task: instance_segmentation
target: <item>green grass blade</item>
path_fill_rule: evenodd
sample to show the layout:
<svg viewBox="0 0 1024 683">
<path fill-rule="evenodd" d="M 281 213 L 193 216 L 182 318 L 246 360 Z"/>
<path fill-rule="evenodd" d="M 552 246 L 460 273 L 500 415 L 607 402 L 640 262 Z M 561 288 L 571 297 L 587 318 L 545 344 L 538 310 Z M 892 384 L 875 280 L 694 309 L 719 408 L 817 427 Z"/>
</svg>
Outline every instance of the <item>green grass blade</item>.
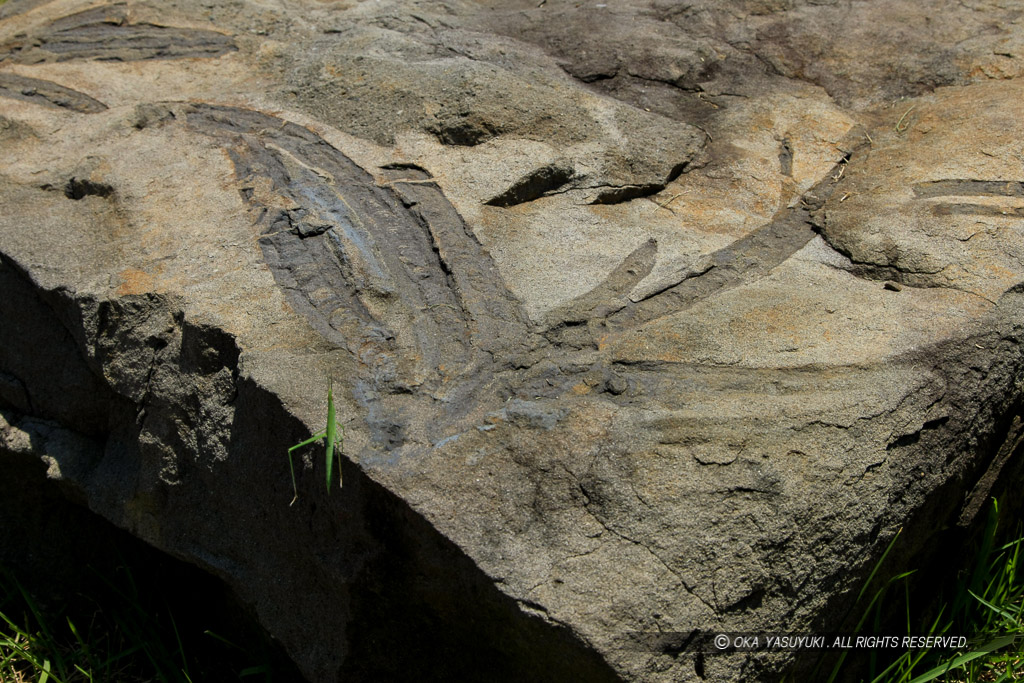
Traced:
<svg viewBox="0 0 1024 683">
<path fill-rule="evenodd" d="M 903 530 L 902 526 L 892 538 L 886 549 L 875 565 L 861 588 L 853 606 L 859 604 L 869 586 L 895 544 Z M 878 591 L 863 613 L 854 631 L 859 632 L 864 622 L 870 614 L 875 603 L 891 582 L 901 577 L 895 577 Z M 833 683 L 839 674 L 848 653 L 844 651 L 840 655 L 826 683 Z M 914 572 L 907 572 L 903 577 Z"/>
<path fill-rule="evenodd" d="M 67 616 L 66 620 L 69 629 L 76 641 L 79 649 L 84 655 L 88 656 L 89 652 L 89 644 L 87 639 L 82 636 L 78 629 L 74 624 L 71 618 Z"/>
<path fill-rule="evenodd" d="M 878 561 L 873 568 L 858 594 L 855 604 L 859 603 L 871 582 L 897 541 L 903 530 L 901 526 L 894 536 Z"/>
<path fill-rule="evenodd" d="M 120 652 L 116 653 L 101 663 L 97 668 L 103 670 L 111 669 L 112 665 L 123 659 L 130 657 L 137 652 L 142 651 L 142 646 L 137 644 L 130 647 Z"/>
<path fill-rule="evenodd" d="M 16 635 L 20 635 L 24 636 L 28 635 L 25 631 L 18 626 L 13 620 L 4 613 L 0 611 L 0 618 L 13 630 Z"/>
<path fill-rule="evenodd" d="M 178 683 L 207 680 L 235 680 L 233 673 L 252 661 L 235 663 L 230 656 L 220 659 L 205 651 L 202 659 L 194 658 L 188 647 L 191 630 L 178 620 L 166 602 L 156 610 L 141 598 L 133 576 L 121 566 L 111 572 L 96 574 L 105 586 L 102 602 L 96 602 L 97 611 L 84 621 L 67 615 L 64 608 L 55 613 L 36 605 L 15 579 L 4 581 L 5 574 L 0 566 L 0 683 L 9 680 L 30 680 L 34 683 L 112 683 L 119 681 Z M 248 651 L 225 638 L 215 636 L 217 640 L 251 657 Z M 270 664 L 251 668 L 249 675 L 264 671 L 270 681 Z M 216 678 L 211 678 L 205 667 L 217 672 Z M 16 613 L 21 621 L 11 618 Z"/>
<path fill-rule="evenodd" d="M 7 666 L 18 652 L 17 643 L 6 636 L 7 635 L 0 634 L 0 655 L 7 649 L 7 654 L 1 657 L 0 658 L 0 671 Z"/>
<path fill-rule="evenodd" d="M 214 632 L 206 629 L 203 633 L 208 636 L 234 649 L 244 652 L 244 648 L 238 645 L 224 637 Z"/>
<path fill-rule="evenodd" d="M 913 679 L 910 683 L 926 683 L 950 672 L 966 664 L 1014 642 L 1015 636 L 1011 635 L 994 639 L 985 645 L 984 649 L 967 653 L 956 658 L 947 663 L 934 668 L 924 674 Z"/>
<path fill-rule="evenodd" d="M 904 655 L 893 662 L 875 678 L 871 680 L 871 683 L 888 683 L 894 680 L 898 680 L 889 675 L 906 661 Z M 912 670 L 913 663 L 911 663 L 910 667 Z"/>
<path fill-rule="evenodd" d="M 63 671 L 67 668 L 56 645 L 58 641 L 49 627 L 49 621 L 43 613 L 31 595 L 21 584 L 16 582 L 15 586 L 25 604 L 31 613 L 33 621 L 39 626 L 41 637 L 35 637 L 31 634 L 27 634 L 30 640 L 37 641 L 41 640 L 45 643 L 44 648 L 53 658 L 52 663 L 49 657 L 43 661 L 43 677 L 48 678 L 53 678 L 57 683 L 61 683 L 60 678 L 52 672 L 54 668 L 63 676 Z"/>
<path fill-rule="evenodd" d="M 889 586 L 898 581 L 913 575 L 917 570 L 916 569 L 902 573 L 891 578 L 877 591 L 868 604 L 863 615 L 856 625 L 856 631 L 859 632 L 870 614 L 872 609 L 879 600 L 883 597 Z"/>
<path fill-rule="evenodd" d="M 48 641 L 52 642 L 55 640 L 48 626 L 48 621 L 44 616 L 32 597 L 24 587 L 20 583 L 16 585 L 25 604 L 31 613 L 34 622 L 39 626 L 42 633 Z"/>
<path fill-rule="evenodd" d="M 332 383 L 329 383 L 328 400 L 328 415 L 326 429 L 326 485 L 329 494 L 331 485 L 333 464 L 333 459 L 337 427 L 336 422 L 336 416 L 333 398 L 333 390 Z"/>
<path fill-rule="evenodd" d="M 269 680 L 270 667 L 266 665 L 261 665 L 259 666 L 249 667 L 239 672 L 239 678 L 243 678 L 260 674 L 267 675 Z"/>
<path fill-rule="evenodd" d="M 177 646 L 177 652 L 182 672 L 186 679 L 187 680 L 191 680 L 189 676 L 189 668 L 188 661 L 185 655 L 185 650 L 174 615 L 169 610 L 168 613 L 170 621 Z"/>
<path fill-rule="evenodd" d="M 977 559 L 967 590 L 959 592 L 954 601 L 952 617 L 965 618 L 969 601 L 967 593 L 972 591 L 977 594 L 982 592 L 981 587 L 989 573 L 989 562 L 993 547 L 998 526 L 998 501 L 993 499 L 992 505 L 989 509 L 985 530 L 983 534 L 981 547 L 978 552 Z"/>
<path fill-rule="evenodd" d="M 1014 615 L 985 600 L 972 592 L 968 591 L 972 596 L 990 610 L 1002 616 L 1011 621 L 1015 621 Z"/>
</svg>

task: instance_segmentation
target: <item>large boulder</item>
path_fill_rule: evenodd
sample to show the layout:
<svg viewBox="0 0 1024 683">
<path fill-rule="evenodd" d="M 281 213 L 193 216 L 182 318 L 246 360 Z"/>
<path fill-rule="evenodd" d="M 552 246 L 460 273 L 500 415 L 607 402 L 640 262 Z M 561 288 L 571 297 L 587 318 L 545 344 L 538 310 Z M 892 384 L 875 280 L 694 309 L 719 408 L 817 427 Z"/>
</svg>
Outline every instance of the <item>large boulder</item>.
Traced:
<svg viewBox="0 0 1024 683">
<path fill-rule="evenodd" d="M 128 2 L 8 0 L 0 10 L 0 410 L 0 460 L 11 473 L 43 468 L 62 495 L 149 543 L 222 579 L 312 681 L 469 678 L 495 680 L 750 680 L 787 667 L 789 655 L 713 654 L 681 645 L 693 632 L 838 629 L 856 591 L 899 528 L 902 558 L 931 547 L 938 529 L 968 529 L 992 490 L 1020 468 L 1024 212 L 1021 8 L 1009 3 L 865 2 L 539 2 L 259 0 Z M 341 487 L 325 487 L 323 452 L 314 447 L 296 455 L 299 500 L 293 505 L 286 449 L 324 427 L 329 382 L 343 431 Z"/>
</svg>

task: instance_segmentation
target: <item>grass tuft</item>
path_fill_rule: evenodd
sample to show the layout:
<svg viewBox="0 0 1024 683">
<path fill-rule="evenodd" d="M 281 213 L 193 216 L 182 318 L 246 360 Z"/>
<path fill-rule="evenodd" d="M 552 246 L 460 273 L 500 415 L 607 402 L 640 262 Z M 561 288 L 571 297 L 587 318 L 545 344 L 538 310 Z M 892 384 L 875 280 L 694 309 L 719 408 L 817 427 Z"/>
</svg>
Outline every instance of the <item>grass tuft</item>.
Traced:
<svg viewBox="0 0 1024 683">
<path fill-rule="evenodd" d="M 915 571 L 908 571 L 893 577 L 877 590 L 865 608 L 856 629 L 859 633 L 869 618 L 873 617 L 874 633 L 882 633 L 881 617 L 887 594 L 902 583 L 903 627 L 908 635 L 961 635 L 969 637 L 968 648 L 960 652 L 917 650 L 905 651 L 879 671 L 880 664 L 874 656 L 869 657 L 866 681 L 873 683 L 999 683 L 1024 680 L 1024 526 L 1018 523 L 1012 541 L 999 546 L 999 505 L 993 500 L 968 580 L 958 583 L 951 598 L 934 608 L 936 615 L 926 621 L 917 620 L 910 599 L 910 583 Z M 896 542 L 894 538 L 864 585 L 855 604 L 860 604 L 877 571 Z M 843 671 L 844 657 L 840 657 L 827 680 L 833 681 L 850 672 Z"/>
<path fill-rule="evenodd" d="M 103 683 L 111 681 L 134 683 L 157 681 L 164 683 L 192 683 L 209 680 L 237 680 L 259 676 L 266 681 L 272 680 L 270 664 L 244 667 L 237 662 L 253 663 L 252 653 L 209 631 L 201 634 L 206 641 L 198 644 L 180 630 L 178 620 L 165 602 L 145 598 L 140 592 L 130 571 L 120 566 L 113 577 L 98 576 L 96 593 L 59 604 L 45 604 L 28 591 L 10 571 L 0 568 L 0 681 L 7 683 Z"/>
</svg>

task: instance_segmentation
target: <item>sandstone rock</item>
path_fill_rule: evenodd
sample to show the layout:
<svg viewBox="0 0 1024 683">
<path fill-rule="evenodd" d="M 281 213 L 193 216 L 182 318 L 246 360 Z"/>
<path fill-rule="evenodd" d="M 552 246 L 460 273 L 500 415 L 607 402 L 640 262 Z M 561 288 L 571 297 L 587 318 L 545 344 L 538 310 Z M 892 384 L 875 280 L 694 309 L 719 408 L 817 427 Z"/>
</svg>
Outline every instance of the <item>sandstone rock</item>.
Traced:
<svg viewBox="0 0 1024 683">
<path fill-rule="evenodd" d="M 903 558 L 928 548 L 943 526 L 963 535 L 988 495 L 1018 470 L 1023 262 L 1017 240 L 1023 217 L 1019 7 L 983 3 L 667 2 L 573 3 L 237 1 L 112 2 L 9 0 L 0 11 L 0 274 L 0 457 L 42 459 L 63 494 L 147 542 L 222 579 L 312 681 L 371 680 L 406 675 L 439 680 L 749 680 L 783 671 L 791 655 L 716 654 L 681 645 L 693 632 L 839 629 L 853 595 L 899 527 Z M 286 448 L 322 427 L 328 377 L 345 431 L 342 490 L 324 490 L 319 450 L 310 449 L 299 468 L 299 502 L 292 508 Z"/>
</svg>

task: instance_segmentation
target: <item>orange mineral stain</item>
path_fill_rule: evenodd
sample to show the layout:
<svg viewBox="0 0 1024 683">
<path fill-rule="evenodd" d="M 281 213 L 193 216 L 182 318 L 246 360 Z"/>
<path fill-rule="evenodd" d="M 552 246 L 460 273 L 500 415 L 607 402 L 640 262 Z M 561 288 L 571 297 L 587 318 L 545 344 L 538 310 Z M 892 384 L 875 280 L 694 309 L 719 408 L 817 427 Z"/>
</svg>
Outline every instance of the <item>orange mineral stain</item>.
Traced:
<svg viewBox="0 0 1024 683">
<path fill-rule="evenodd" d="M 141 270 L 133 268 L 129 268 L 119 273 L 122 283 L 116 290 L 117 295 L 122 296 L 136 294 L 140 294 L 152 291 L 153 287 L 153 276 Z"/>
</svg>

